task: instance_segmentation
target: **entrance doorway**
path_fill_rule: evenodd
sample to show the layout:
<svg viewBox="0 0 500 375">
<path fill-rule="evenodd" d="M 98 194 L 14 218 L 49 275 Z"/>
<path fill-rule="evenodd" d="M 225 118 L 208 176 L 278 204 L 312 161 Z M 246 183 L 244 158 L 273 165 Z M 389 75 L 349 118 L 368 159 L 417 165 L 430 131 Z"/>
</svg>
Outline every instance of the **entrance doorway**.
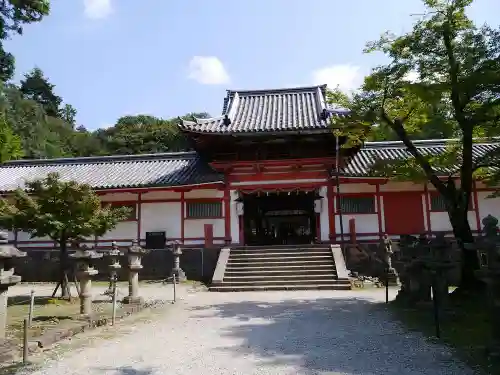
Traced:
<svg viewBox="0 0 500 375">
<path fill-rule="evenodd" d="M 314 210 L 314 204 L 315 196 L 314 192 L 300 192 L 263 192 L 243 195 L 244 213 L 243 221 L 244 227 L 244 236 L 246 245 L 272 245 L 295 244 L 309 244 L 315 241 L 316 235 L 316 216 Z"/>
</svg>

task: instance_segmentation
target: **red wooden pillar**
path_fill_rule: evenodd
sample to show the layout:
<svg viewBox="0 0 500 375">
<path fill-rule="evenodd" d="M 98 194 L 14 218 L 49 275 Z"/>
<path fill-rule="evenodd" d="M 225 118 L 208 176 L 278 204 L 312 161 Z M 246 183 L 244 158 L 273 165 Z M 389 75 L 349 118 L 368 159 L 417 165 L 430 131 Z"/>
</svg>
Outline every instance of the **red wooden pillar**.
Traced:
<svg viewBox="0 0 500 375">
<path fill-rule="evenodd" d="M 140 246 L 141 235 L 141 231 L 142 205 L 142 193 L 138 193 L 137 208 L 137 240 Z"/>
<path fill-rule="evenodd" d="M 181 243 L 184 244 L 185 242 L 185 223 L 186 213 L 185 196 L 185 192 L 183 191 L 181 191 L 180 204 L 181 202 L 181 216 L 180 214 L 181 222 Z"/>
<path fill-rule="evenodd" d="M 204 224 L 204 233 L 205 247 L 208 248 L 212 248 L 213 246 L 213 224 Z"/>
<path fill-rule="evenodd" d="M 349 220 L 349 230 L 351 243 L 355 245 L 357 241 L 356 236 L 356 225 L 354 217 Z"/>
<path fill-rule="evenodd" d="M 425 202 L 424 209 L 425 219 L 427 222 L 427 230 L 429 237 L 432 233 L 431 222 L 431 217 L 430 200 L 429 191 L 427 183 L 424 186 L 424 204 Z"/>
<path fill-rule="evenodd" d="M 231 200 L 229 186 L 227 183 L 224 190 L 224 196 L 223 200 L 224 202 L 224 223 L 225 233 L 224 235 L 226 244 L 231 243 L 231 219 L 230 206 Z"/>
<path fill-rule="evenodd" d="M 376 195 L 377 209 L 378 227 L 379 235 L 379 239 L 381 240 L 383 236 L 382 223 L 383 218 L 382 217 L 382 205 L 380 189 L 380 184 L 377 183 L 375 186 L 376 188 Z"/>
</svg>

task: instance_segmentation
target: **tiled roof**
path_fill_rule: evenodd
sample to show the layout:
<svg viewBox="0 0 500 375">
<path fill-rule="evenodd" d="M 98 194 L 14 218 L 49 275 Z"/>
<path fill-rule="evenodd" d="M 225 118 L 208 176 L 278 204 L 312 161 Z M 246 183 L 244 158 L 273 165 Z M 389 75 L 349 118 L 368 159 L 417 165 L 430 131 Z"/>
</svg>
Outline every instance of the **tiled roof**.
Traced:
<svg viewBox="0 0 500 375">
<path fill-rule="evenodd" d="M 398 160 L 411 158 L 411 156 L 402 142 L 398 141 L 392 141 L 390 142 L 366 142 L 362 148 L 351 159 L 347 161 L 347 165 L 343 172 L 346 176 L 361 177 L 369 176 L 374 163 L 378 160 Z M 413 142 L 423 155 L 438 155 L 444 152 L 446 147 L 447 142 L 452 140 L 422 140 Z M 475 143 L 473 147 L 473 157 L 476 159 L 499 147 L 500 143 Z M 445 173 L 449 173 L 452 169 L 442 169 L 437 172 Z"/>
<path fill-rule="evenodd" d="M 0 166 L 0 191 L 11 191 L 24 186 L 25 181 L 30 181 L 46 177 L 51 172 L 58 172 L 63 180 L 72 180 L 89 185 L 96 189 L 174 186 L 191 185 L 223 181 L 223 176 L 216 173 L 204 162 L 198 156 L 195 152 L 183 152 L 181 153 L 165 153 L 146 155 L 93 157 L 35 160 L 29 160 L 13 161 L 5 163 Z"/>
<path fill-rule="evenodd" d="M 221 116 L 208 119 L 195 119 L 195 121 L 181 121 L 180 128 L 189 132 L 220 134 L 231 134 L 283 132 L 308 132 L 329 131 L 329 123 L 323 115 L 325 110 L 328 116 L 345 116 L 347 112 L 341 109 L 332 108 L 325 102 L 326 90 L 326 85 L 318 86 L 265 90 L 229 90 L 225 99 Z"/>
</svg>

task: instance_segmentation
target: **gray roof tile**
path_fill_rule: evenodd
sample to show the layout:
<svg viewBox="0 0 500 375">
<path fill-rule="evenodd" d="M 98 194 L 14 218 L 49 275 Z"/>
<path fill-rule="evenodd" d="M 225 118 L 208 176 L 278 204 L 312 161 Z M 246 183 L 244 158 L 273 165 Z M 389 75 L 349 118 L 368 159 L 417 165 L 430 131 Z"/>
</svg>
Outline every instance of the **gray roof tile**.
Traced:
<svg viewBox="0 0 500 375">
<path fill-rule="evenodd" d="M 374 163 L 379 160 L 398 160 L 411 158 L 411 156 L 402 142 L 398 141 L 393 141 L 389 142 L 366 142 L 362 148 L 351 158 L 347 161 L 347 165 L 343 172 L 346 176 L 359 177 L 365 177 L 369 176 Z M 421 141 L 413 141 L 422 154 L 427 155 L 437 155 L 445 151 L 447 140 L 423 140 Z M 473 147 L 473 157 L 476 159 L 499 147 L 500 143 L 475 143 Z M 443 168 L 437 172 L 444 173 L 448 173 L 452 170 Z"/>
<path fill-rule="evenodd" d="M 346 111 L 334 108 L 325 103 L 326 85 L 319 86 L 266 90 L 229 90 L 224 101 L 222 116 L 208 119 L 197 119 L 193 121 L 181 121 L 180 126 L 184 131 L 202 133 L 225 134 L 275 132 L 316 131 L 329 131 L 329 121 L 325 121 L 322 115 L 323 111 L 327 110 L 329 116 L 346 116 Z M 225 124 L 225 118 L 230 120 L 230 124 Z"/>
<path fill-rule="evenodd" d="M 223 181 L 223 177 L 215 172 L 193 152 L 184 152 L 182 153 L 169 153 L 146 155 L 124 156 L 114 156 L 79 158 L 73 158 L 38 160 L 26 160 L 7 162 L 0 166 L 0 191 L 11 191 L 19 187 L 24 187 L 25 182 L 46 177 L 51 172 L 58 172 L 63 180 L 72 180 L 89 185 L 96 189 L 174 186 L 189 185 Z"/>
</svg>

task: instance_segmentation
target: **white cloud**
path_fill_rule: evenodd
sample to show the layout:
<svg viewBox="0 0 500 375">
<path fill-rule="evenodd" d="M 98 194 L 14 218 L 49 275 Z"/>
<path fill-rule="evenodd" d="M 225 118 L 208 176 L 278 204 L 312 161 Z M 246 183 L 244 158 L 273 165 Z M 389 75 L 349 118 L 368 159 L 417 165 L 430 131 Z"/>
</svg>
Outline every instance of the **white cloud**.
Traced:
<svg viewBox="0 0 500 375">
<path fill-rule="evenodd" d="M 188 78 L 195 80 L 201 84 L 210 85 L 226 84 L 230 82 L 230 78 L 223 64 L 220 59 L 214 56 L 195 56 L 189 61 L 188 71 L 189 69 Z"/>
<path fill-rule="evenodd" d="M 84 10 L 86 17 L 93 19 L 100 19 L 108 17 L 113 11 L 113 8 L 111 0 L 83 0 L 84 4 Z"/>
<path fill-rule="evenodd" d="M 312 78 L 313 84 L 327 84 L 330 89 L 334 89 L 338 86 L 342 91 L 351 91 L 359 88 L 363 81 L 363 77 L 358 66 L 346 64 L 342 64 L 340 65 L 332 65 L 315 70 L 312 74 Z"/>
</svg>

